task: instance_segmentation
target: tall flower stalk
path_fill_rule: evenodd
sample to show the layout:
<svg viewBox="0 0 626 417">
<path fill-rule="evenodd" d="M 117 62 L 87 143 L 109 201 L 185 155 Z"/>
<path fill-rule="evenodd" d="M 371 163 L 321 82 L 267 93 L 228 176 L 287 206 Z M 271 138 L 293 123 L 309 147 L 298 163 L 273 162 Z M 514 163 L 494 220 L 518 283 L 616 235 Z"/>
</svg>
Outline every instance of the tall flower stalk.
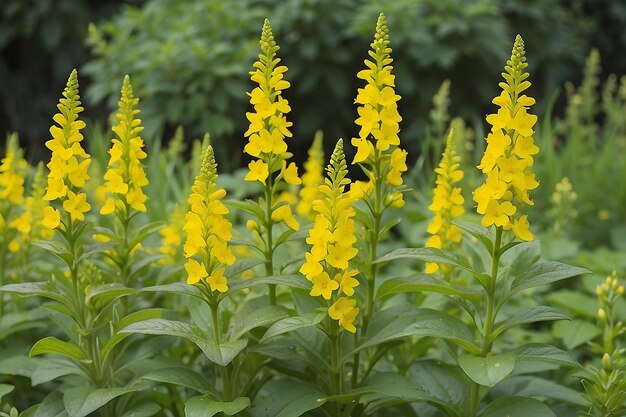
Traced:
<svg viewBox="0 0 626 417">
<path fill-rule="evenodd" d="M 287 162 L 291 155 L 287 150 L 286 138 L 292 137 L 290 130 L 292 123 L 287 120 L 286 116 L 291 110 L 288 102 L 281 94 L 291 85 L 284 78 L 287 67 L 279 64 L 281 60 L 276 56 L 279 47 L 274 39 L 269 21 L 265 19 L 261 35 L 259 60 L 254 63 L 255 70 L 250 72 L 252 81 L 258 85 L 249 94 L 251 103 L 254 107 L 254 111 L 245 114 L 251 124 L 245 134 L 249 141 L 243 150 L 255 159 L 248 164 L 249 171 L 244 180 L 260 183 L 263 189 L 263 197 L 259 202 L 264 214 L 259 219 L 260 227 L 256 229 L 262 237 L 264 244 L 263 254 L 265 258 L 266 274 L 269 276 L 274 274 L 274 255 L 277 245 L 273 234 L 275 224 L 284 223 L 295 232 L 299 229 L 299 225 L 293 214 L 290 203 L 278 201 L 276 194 L 284 184 L 298 185 L 302 182 L 298 176 L 296 164 Z M 271 306 L 276 304 L 276 284 L 269 284 L 269 298 Z"/>
<path fill-rule="evenodd" d="M 392 73 L 392 63 L 390 43 L 385 16 L 381 13 L 377 22 L 374 40 L 371 44 L 370 59 L 365 60 L 366 68 L 358 73 L 357 77 L 366 83 L 364 87 L 359 89 L 355 100 L 359 117 L 355 122 L 360 128 L 358 136 L 350 141 L 357 150 L 352 163 L 360 165 L 368 178 L 367 182 L 358 181 L 353 184 L 350 191 L 352 197 L 364 201 L 368 209 L 367 214 L 358 217 L 365 220 L 363 224 L 368 245 L 363 257 L 364 270 L 360 272 L 367 282 L 366 308 L 363 320 L 364 333 L 374 312 L 374 293 L 376 285 L 377 266 L 374 262 L 378 256 L 378 245 L 388 225 L 383 222 L 383 212 L 389 207 L 402 207 L 404 203 L 401 187 L 403 183 L 402 174 L 407 170 L 406 161 L 407 153 L 399 147 L 399 124 L 402 119 L 398 112 L 397 102 L 401 97 L 394 92 L 395 77 Z M 355 385 L 358 377 L 359 356 L 354 361 L 353 382 Z"/>
<path fill-rule="evenodd" d="M 426 231 L 432 236 L 426 242 L 425 247 L 443 249 L 450 249 L 461 241 L 462 236 L 460 228 L 451 222 L 461 216 L 464 212 L 463 206 L 464 202 L 461 187 L 456 185 L 463 179 L 463 172 L 460 168 L 460 158 L 456 152 L 456 148 L 454 140 L 454 133 L 451 129 L 448 137 L 446 147 L 439 165 L 435 170 L 437 177 L 435 181 L 436 186 L 433 190 L 433 197 L 428 209 L 435 214 Z M 424 272 L 432 274 L 440 270 L 445 273 L 451 269 L 447 265 L 428 262 Z"/>
<path fill-rule="evenodd" d="M 106 216 L 114 216 L 118 221 L 119 230 L 112 237 L 120 236 L 120 241 L 111 255 L 114 262 L 118 267 L 121 284 L 128 285 L 133 255 L 140 243 L 135 242 L 129 232 L 129 226 L 132 219 L 139 213 L 145 213 L 147 197 L 142 189 L 149 183 L 141 161 L 148 156 L 144 151 L 144 142 L 140 135 L 142 130 L 141 121 L 137 116 L 141 112 L 137 108 L 139 100 L 134 95 L 128 74 L 124 79 L 116 116 L 118 123 L 111 128 L 116 135 L 112 140 L 112 144 L 109 153 L 110 157 L 104 178 L 107 197 L 105 203 L 99 213 Z"/>
<path fill-rule="evenodd" d="M 301 216 L 314 220 L 315 216 L 313 209 L 313 202 L 321 197 L 319 189 L 320 185 L 324 183 L 324 159 L 323 138 L 322 134 L 319 130 L 315 135 L 312 145 L 308 151 L 308 158 L 304 164 L 304 172 L 302 176 L 302 187 L 299 194 L 300 200 L 296 207 L 296 212 Z"/>
<path fill-rule="evenodd" d="M 523 39 L 517 34 L 510 58 L 506 63 L 505 71 L 502 75 L 505 81 L 499 84 L 503 92 L 492 101 L 499 107 L 497 113 L 488 115 L 486 119 L 492 128 L 486 139 L 488 145 L 478 168 L 488 175 L 486 181 L 475 190 L 473 199 L 477 204 L 477 212 L 482 215 L 481 224 L 486 227 L 495 226 L 496 230 L 491 252 L 492 263 L 490 273 L 485 283 L 486 295 L 486 309 L 483 324 L 480 348 L 482 357 L 489 356 L 494 338 L 494 325 L 497 313 L 496 298 L 496 290 L 500 258 L 508 246 L 504 242 L 510 230 L 521 240 L 528 241 L 533 239 L 527 216 L 520 214 L 522 207 L 533 204 L 528 192 L 538 186 L 532 167 L 534 161 L 533 157 L 539 150 L 533 140 L 533 127 L 538 117 L 528 113 L 529 107 L 535 103 L 534 99 L 521 93 L 530 87 L 529 75 L 525 70 L 527 66 Z M 476 417 L 479 400 L 479 387 L 474 383 L 470 400 L 469 417 Z"/>
</svg>

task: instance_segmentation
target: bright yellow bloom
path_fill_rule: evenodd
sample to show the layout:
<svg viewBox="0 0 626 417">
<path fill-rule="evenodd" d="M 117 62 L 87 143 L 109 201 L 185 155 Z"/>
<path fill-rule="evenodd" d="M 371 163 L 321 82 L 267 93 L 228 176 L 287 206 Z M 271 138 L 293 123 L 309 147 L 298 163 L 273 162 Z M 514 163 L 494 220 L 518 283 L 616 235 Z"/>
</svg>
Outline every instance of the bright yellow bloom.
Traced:
<svg viewBox="0 0 626 417">
<path fill-rule="evenodd" d="M 24 201 L 24 210 L 20 216 L 12 221 L 9 226 L 17 230 L 20 235 L 22 241 L 28 243 L 50 238 L 53 234 L 51 230 L 59 224 L 60 220 L 60 213 L 47 205 L 43 198 L 45 191 L 46 180 L 45 176 L 43 163 L 40 162 L 37 167 L 31 187 L 30 195 Z M 55 213 L 50 213 L 49 224 L 54 224 L 54 227 L 41 227 L 44 219 L 47 207 Z"/>
<path fill-rule="evenodd" d="M 429 238 L 425 247 L 443 248 L 448 249 L 461 240 L 461 234 L 459 228 L 451 223 L 464 213 L 464 200 L 460 187 L 455 185 L 463 178 L 463 172 L 460 168 L 460 157 L 456 152 L 452 129 L 448 137 L 446 147 L 439 165 L 435 170 L 437 177 L 435 182 L 436 186 L 433 191 L 433 199 L 428 209 L 435 214 L 426 231 L 437 238 Z M 426 273 L 433 273 L 441 269 L 447 271 L 446 266 L 433 263 L 426 263 Z"/>
<path fill-rule="evenodd" d="M 142 130 L 141 121 L 137 116 L 141 112 L 137 108 L 139 99 L 134 96 L 129 77 L 127 74 L 124 79 L 116 117 L 119 123 L 111 128 L 117 137 L 112 139 L 112 143 L 109 153 L 109 163 L 104 177 L 105 181 L 105 188 L 109 196 L 99 214 L 108 215 L 118 212 L 128 218 L 133 210 L 140 212 L 146 212 L 145 202 L 147 197 L 141 188 L 149 184 L 141 161 L 147 157 L 143 149 L 144 145 L 143 139 L 139 136 Z"/>
<path fill-rule="evenodd" d="M 182 205 L 177 205 L 172 212 L 170 219 L 167 225 L 161 229 L 159 232 L 163 239 L 159 252 L 165 256 L 160 263 L 168 264 L 173 263 L 178 257 L 179 249 L 182 242 L 183 229 L 185 221 L 185 210 Z"/>
<path fill-rule="evenodd" d="M 45 227 L 52 229 L 56 228 L 60 223 L 60 211 L 50 206 L 46 206 L 44 209 L 44 215 L 41 224 Z"/>
<path fill-rule="evenodd" d="M 192 285 L 205 279 L 204 283 L 213 291 L 224 292 L 228 289 L 227 280 L 224 276 L 224 266 L 233 264 L 235 260 L 231 250 L 228 246 L 228 242 L 232 237 L 232 224 L 224 217 L 229 211 L 221 201 L 227 193 L 216 186 L 217 168 L 212 147 L 208 145 L 204 151 L 200 171 L 194 181 L 188 200 L 190 209 L 185 218 L 185 224 L 183 228 L 186 233 L 186 240 L 184 246 L 184 255 L 187 259 L 186 269 L 188 276 L 187 282 Z"/>
<path fill-rule="evenodd" d="M 365 81 L 366 85 L 358 90 L 355 102 L 359 116 L 355 122 L 360 128 L 358 137 L 352 138 L 351 144 L 357 148 L 352 164 L 361 164 L 370 181 L 363 183 L 356 182 L 350 192 L 354 199 L 382 199 L 377 203 L 370 202 L 381 214 L 386 206 L 401 207 L 405 204 L 400 190 L 395 189 L 403 184 L 402 174 L 407 171 L 406 159 L 407 152 L 398 147 L 400 143 L 399 135 L 400 129 L 399 124 L 402 120 L 397 107 L 400 96 L 395 93 L 395 77 L 392 73 L 393 70 L 389 37 L 385 16 L 381 13 L 377 22 L 375 36 L 369 52 L 369 58 L 364 61 L 366 68 L 358 73 L 357 77 Z M 374 189 L 378 189 L 377 193 L 370 193 Z"/>
<path fill-rule="evenodd" d="M 23 157 L 23 150 L 19 147 L 19 143 L 17 134 L 12 134 L 8 136 L 6 146 L 6 156 L 0 162 L 0 202 L 5 206 L 5 202 L 11 205 L 16 206 L 21 205 L 24 200 L 24 178 L 27 167 L 27 163 Z"/>
<path fill-rule="evenodd" d="M 90 210 L 91 206 L 86 200 L 86 193 L 80 193 L 76 194 L 72 191 L 68 191 L 67 195 L 67 199 L 63 203 L 63 207 L 65 211 L 69 213 L 72 221 L 80 220 L 80 221 L 84 220 L 84 214 Z"/>
<path fill-rule="evenodd" d="M 339 325 L 351 333 L 356 333 L 356 328 L 354 324 L 359 311 L 359 309 L 355 307 L 356 303 L 356 299 L 351 299 L 347 297 L 340 297 L 328 310 L 329 316 L 333 319 L 339 321 Z"/>
<path fill-rule="evenodd" d="M 319 186 L 319 193 L 323 197 L 313 202 L 313 210 L 317 213 L 313 227 L 309 230 L 309 237 L 305 240 L 308 244 L 312 245 L 310 251 L 305 254 L 306 261 L 299 270 L 314 284 L 310 294 L 314 296 L 321 296 L 327 300 L 335 302 L 340 294 L 354 295 L 354 288 L 360 283 L 354 277 L 359 271 L 349 269 L 349 262 L 357 255 L 358 250 L 354 248 L 356 228 L 353 218 L 356 214 L 352 206 L 353 200 L 345 190 L 351 181 L 347 178 L 347 166 L 343 150 L 343 142 L 339 140 L 331 157 L 331 161 L 326 170 L 328 175 L 323 184 Z M 354 309 L 346 314 L 342 313 L 332 318 L 339 321 L 341 326 L 351 331 L 358 309 Z M 352 307 L 357 302 L 353 299 Z M 349 299 L 343 296 L 339 299 Z"/>
<path fill-rule="evenodd" d="M 295 231 L 299 231 L 299 223 L 295 218 L 292 212 L 290 204 L 285 204 L 273 210 L 271 217 L 274 222 L 278 223 L 283 222 L 290 228 Z"/>
<path fill-rule="evenodd" d="M 249 171 L 245 178 L 246 181 L 257 181 L 264 182 L 269 175 L 268 165 L 260 159 L 255 161 L 251 161 L 248 165 Z"/>
<path fill-rule="evenodd" d="M 303 186 L 300 192 L 300 200 L 296 207 L 296 212 L 300 215 L 306 217 L 312 221 L 315 217 L 312 207 L 313 202 L 321 197 L 319 191 L 319 187 L 324 181 L 323 175 L 324 153 L 321 131 L 316 134 L 312 145 L 308 152 L 308 158 L 304 165 L 305 172 L 302 176 L 302 182 Z"/>
<path fill-rule="evenodd" d="M 51 159 L 47 166 L 49 170 L 46 192 L 42 199 L 51 202 L 61 199 L 64 210 L 69 213 L 71 220 L 84 220 L 84 214 L 90 209 L 90 205 L 86 202 L 86 194 L 79 192 L 89 178 L 88 171 L 91 161 L 90 157 L 81 146 L 83 136 L 80 131 L 85 127 L 85 123 L 77 117 L 83 110 L 80 100 L 77 71 L 73 70 L 69 78 L 65 89 L 58 105 L 59 113 L 55 114 L 53 118 L 57 125 L 53 125 L 50 129 L 51 139 L 45 143 L 46 147 L 52 151 Z M 60 224 L 56 221 L 59 213 L 54 210 L 46 209 L 43 224 L 48 227 L 55 223 Z"/>
<path fill-rule="evenodd" d="M 528 108 L 536 102 L 522 93 L 531 85 L 527 79 L 529 75 L 525 70 L 527 66 L 522 38 L 518 34 L 513 47 L 511 57 L 507 62 L 503 76 L 506 82 L 500 82 L 503 92 L 492 101 L 499 107 L 497 113 L 487 116 L 486 120 L 492 127 L 486 139 L 487 148 L 478 168 L 488 175 L 486 181 L 475 190 L 473 198 L 477 205 L 477 213 L 484 215 L 481 224 L 486 227 L 493 225 L 512 231 L 521 240 L 532 240 L 533 236 L 529 229 L 527 216 L 521 214 L 520 210 L 523 204 L 533 205 L 528 193 L 539 185 L 532 170 L 533 156 L 540 150 L 533 142 L 533 129 L 538 117 L 528 113 Z"/>
</svg>

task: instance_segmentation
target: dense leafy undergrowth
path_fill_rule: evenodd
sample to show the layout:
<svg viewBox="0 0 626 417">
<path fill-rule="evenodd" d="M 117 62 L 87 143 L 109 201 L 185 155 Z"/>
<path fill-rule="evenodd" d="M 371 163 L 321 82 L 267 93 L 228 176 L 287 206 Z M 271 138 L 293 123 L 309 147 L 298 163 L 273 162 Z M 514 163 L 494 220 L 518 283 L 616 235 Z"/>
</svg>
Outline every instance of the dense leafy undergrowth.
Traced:
<svg viewBox="0 0 626 417">
<path fill-rule="evenodd" d="M 111 141 L 96 131 L 85 140 L 77 71 L 72 71 L 50 128 L 50 163 L 32 168 L 25 160 L 16 135 L 10 135 L 0 169 L 0 416 L 190 416 L 234 415 L 259 417 L 338 416 L 623 416 L 626 412 L 626 383 L 623 347 L 624 288 L 614 270 L 625 273 L 624 242 L 624 173 L 625 123 L 626 83 L 610 77 L 602 93 L 602 127 L 597 123 L 598 54 L 591 54 L 581 88 L 568 87 L 570 102 L 565 119 L 537 121 L 522 37 L 518 36 L 505 66 L 493 113 L 487 116 L 487 141 L 474 141 L 463 121 L 447 116 L 447 83 L 439 91 L 420 158 L 410 168 L 403 150 L 388 27 L 382 14 L 359 80 L 355 137 L 337 141 L 327 159 L 321 133 L 315 137 L 302 171 L 291 160 L 287 67 L 281 64 L 269 21 L 263 25 L 260 54 L 253 67 L 245 151 L 249 168 L 219 178 L 214 146 L 208 137 L 194 141 L 190 162 L 183 161 L 184 135 L 181 129 L 164 150 L 157 142 L 144 143 L 138 105 L 129 77 L 124 78 Z M 360 180 L 349 179 L 360 168 Z"/>
</svg>

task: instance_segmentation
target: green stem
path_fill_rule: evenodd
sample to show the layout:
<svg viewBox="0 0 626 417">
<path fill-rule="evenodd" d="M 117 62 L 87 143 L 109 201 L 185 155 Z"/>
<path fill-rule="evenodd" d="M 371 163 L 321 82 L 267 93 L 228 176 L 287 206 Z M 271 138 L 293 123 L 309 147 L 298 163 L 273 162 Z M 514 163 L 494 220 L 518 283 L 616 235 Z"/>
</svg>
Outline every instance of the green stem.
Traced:
<svg viewBox="0 0 626 417">
<path fill-rule="evenodd" d="M 342 371 L 343 367 L 340 363 L 340 341 L 338 331 L 338 326 L 334 321 L 329 318 L 330 330 L 329 334 L 331 355 L 331 395 L 341 395 L 343 392 L 343 375 Z M 341 412 L 341 405 L 336 402 L 336 415 L 339 416 Z"/>
<path fill-rule="evenodd" d="M 213 335 L 216 346 L 219 350 L 219 346 L 221 343 L 221 337 L 219 321 L 219 316 L 218 309 L 219 305 L 216 300 L 211 300 L 209 304 L 210 305 L 212 321 L 213 325 Z M 230 371 L 228 365 L 221 368 L 223 392 L 222 391 L 224 401 L 231 401 L 231 390 Z"/>
<path fill-rule="evenodd" d="M 5 240 L 0 246 L 0 287 L 4 285 L 5 281 L 5 276 L 6 246 L 5 244 L 7 240 L 5 236 Z M 0 318 L 3 317 L 4 311 L 4 293 L 0 293 Z"/>
<path fill-rule="evenodd" d="M 267 232 L 266 249 L 265 253 L 266 257 L 266 275 L 269 276 L 273 275 L 274 271 L 273 258 L 274 249 L 273 244 L 273 221 L 271 216 L 272 214 L 272 197 L 273 191 L 272 176 L 268 175 L 264 189 L 266 204 L 266 226 Z M 275 306 L 276 304 L 276 284 L 269 284 L 269 299 L 270 305 Z"/>
<path fill-rule="evenodd" d="M 487 290 L 487 309 L 483 327 L 481 345 L 481 354 L 484 358 L 489 354 L 493 340 L 492 339 L 492 333 L 495 320 L 494 308 L 495 304 L 495 295 L 499 262 L 501 256 L 500 251 L 503 231 L 502 227 L 497 227 L 493 250 L 491 255 L 492 259 L 492 268 Z M 475 417 L 479 404 L 479 385 L 473 381 L 471 388 L 469 411 L 469 417 Z"/>
</svg>

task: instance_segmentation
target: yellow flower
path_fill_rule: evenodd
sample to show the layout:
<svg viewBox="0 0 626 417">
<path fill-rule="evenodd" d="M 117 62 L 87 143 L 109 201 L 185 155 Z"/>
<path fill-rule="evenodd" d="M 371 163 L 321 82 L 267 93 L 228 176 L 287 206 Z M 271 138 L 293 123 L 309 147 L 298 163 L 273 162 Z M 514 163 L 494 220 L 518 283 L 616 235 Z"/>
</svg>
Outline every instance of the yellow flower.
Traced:
<svg viewBox="0 0 626 417">
<path fill-rule="evenodd" d="M 284 222 L 287 226 L 295 231 L 299 231 L 299 223 L 295 218 L 292 212 L 290 204 L 284 204 L 279 207 L 273 211 L 271 217 L 273 221 L 277 223 Z"/>
<path fill-rule="evenodd" d="M 264 182 L 269 175 L 268 165 L 260 159 L 255 161 L 251 161 L 248 165 L 249 170 L 248 174 L 243 178 L 247 181 L 257 181 Z"/>
<path fill-rule="evenodd" d="M 328 176 L 319 187 L 321 198 L 313 202 L 313 211 L 317 213 L 313 227 L 309 231 L 309 237 L 305 240 L 311 247 L 309 252 L 305 253 L 305 262 L 300 269 L 301 273 L 314 283 L 310 295 L 315 296 L 321 296 L 327 300 L 335 301 L 340 294 L 353 295 L 354 289 L 360 282 L 354 278 L 358 274 L 357 270 L 349 269 L 349 262 L 357 255 L 358 250 L 352 246 L 356 241 L 355 233 L 356 227 L 353 218 L 357 214 L 352 207 L 353 200 L 345 189 L 351 183 L 347 176 L 347 166 L 343 150 L 343 142 L 339 140 L 332 155 L 330 163 L 327 168 Z M 343 314 L 333 318 L 340 321 L 341 326 L 351 331 L 359 309 L 355 309 L 343 318 Z"/>
<path fill-rule="evenodd" d="M 207 278 L 208 274 L 204 265 L 201 264 L 194 259 L 188 259 L 185 265 L 185 269 L 188 275 L 187 282 L 189 284 L 194 284 L 198 282 L 203 278 Z"/>
<path fill-rule="evenodd" d="M 105 186 L 109 196 L 99 213 L 106 215 L 114 214 L 117 210 L 126 218 L 130 217 L 132 209 L 138 212 L 146 212 L 145 202 L 147 198 L 142 189 L 148 182 L 141 160 L 145 159 L 147 155 L 143 150 L 144 144 L 143 139 L 139 136 L 142 130 L 141 121 L 137 116 L 140 112 L 137 108 L 139 99 L 134 96 L 129 77 L 127 74 L 124 79 L 116 117 L 119 123 L 111 128 L 117 137 L 112 139 L 107 170 L 104 176 Z"/>
<path fill-rule="evenodd" d="M 299 193 L 300 199 L 296 207 L 296 212 L 300 215 L 306 217 L 310 220 L 313 220 L 315 216 L 312 210 L 312 205 L 314 201 L 320 198 L 319 187 L 324 182 L 323 174 L 324 154 L 322 142 L 322 136 L 321 132 L 317 132 L 314 138 L 313 144 L 308 152 L 308 158 L 304 165 L 305 172 L 302 176 L 302 182 L 303 186 Z"/>
<path fill-rule="evenodd" d="M 407 171 L 406 158 L 408 153 L 400 148 L 399 124 L 402 120 L 397 104 L 401 97 L 394 92 L 395 78 L 393 71 L 389 35 L 385 16 L 381 13 L 377 22 L 376 31 L 369 56 L 365 61 L 366 68 L 358 73 L 357 77 L 365 81 L 365 87 L 358 89 L 356 100 L 358 117 L 354 123 L 360 127 L 358 137 L 352 138 L 351 144 L 356 147 L 356 153 L 352 163 L 361 165 L 369 180 L 367 183 L 357 184 L 351 189 L 351 195 L 355 199 L 381 200 L 375 202 L 371 200 L 369 206 L 377 209 L 376 216 L 380 216 L 386 207 L 402 207 L 404 203 L 401 191 L 395 188 L 403 184 L 402 174 Z M 379 190 L 374 193 L 369 192 L 373 189 Z M 367 188 L 360 186 L 367 184 Z"/>
<path fill-rule="evenodd" d="M 54 201 L 76 193 L 78 189 L 84 186 L 85 182 L 89 177 L 87 172 L 91 162 L 89 155 L 85 152 L 80 143 L 84 136 L 79 132 L 85 127 L 85 123 L 77 118 L 82 109 L 78 89 L 78 76 L 76 70 L 72 70 L 66 86 L 63 92 L 63 97 L 58 105 L 59 112 L 52 118 L 59 126 L 53 125 L 50 129 L 51 139 L 45 143 L 46 147 L 52 151 L 51 159 L 47 166 L 50 171 L 48 177 L 48 185 L 44 199 L 48 201 Z"/>
<path fill-rule="evenodd" d="M 329 316 L 333 319 L 339 321 L 339 325 L 351 333 L 355 333 L 356 329 L 354 322 L 359 311 L 359 309 L 355 307 L 356 303 L 356 299 L 351 299 L 347 297 L 340 297 L 328 310 Z"/>
<path fill-rule="evenodd" d="M 282 97 L 282 91 L 291 86 L 284 78 L 287 67 L 279 64 L 281 60 L 276 56 L 279 48 L 274 38 L 269 21 L 265 19 L 261 35 L 259 60 L 254 63 L 254 70 L 250 72 L 251 80 L 258 85 L 251 92 L 247 93 L 250 98 L 249 102 L 253 105 L 254 112 L 245 113 L 250 125 L 244 136 L 249 138 L 248 144 L 244 147 L 244 152 L 257 159 L 249 164 L 250 173 L 244 178 L 248 181 L 259 181 L 263 183 L 271 175 L 280 170 L 282 166 L 284 180 L 289 184 L 297 185 L 301 182 L 297 175 L 297 169 L 294 163 L 288 165 L 284 162 L 288 157 L 285 139 L 293 136 L 289 129 L 293 124 L 285 117 L 291 110 L 287 100 Z M 274 163 L 282 160 L 283 164 Z"/>
<path fill-rule="evenodd" d="M 186 234 L 186 240 L 184 246 L 184 255 L 187 260 L 186 268 L 188 276 L 187 283 L 192 284 L 200 282 L 202 278 L 207 278 L 204 282 L 211 291 L 225 292 L 227 288 L 227 279 L 224 275 L 224 266 L 233 264 L 235 260 L 231 250 L 228 246 L 228 242 L 232 237 L 232 225 L 224 216 L 229 212 L 221 201 L 227 193 L 222 189 L 218 188 L 216 183 L 217 175 L 217 168 L 212 147 L 208 145 L 203 153 L 202 162 L 199 174 L 195 178 L 188 200 L 189 210 L 186 215 L 183 229 Z"/>
<path fill-rule="evenodd" d="M 167 226 L 160 229 L 159 233 L 162 237 L 162 243 L 159 252 L 167 256 L 160 262 L 166 264 L 173 263 L 178 257 L 179 249 L 182 242 L 183 227 L 185 220 L 184 207 L 179 204 L 173 210 Z"/>
<path fill-rule="evenodd" d="M 532 170 L 533 156 L 540 150 L 535 144 L 532 136 L 537 117 L 528 113 L 528 108 L 536 102 L 522 93 L 531 85 L 527 79 L 529 75 L 525 71 L 527 66 L 522 38 L 518 35 L 515 41 L 511 56 L 506 65 L 504 76 L 506 82 L 499 83 L 503 90 L 493 101 L 499 108 L 495 114 L 488 115 L 486 119 L 492 128 L 486 139 L 487 148 L 478 168 L 488 175 L 486 181 L 475 190 L 473 198 L 477 205 L 477 213 L 484 215 L 481 224 L 486 227 L 492 225 L 511 231 L 521 240 L 532 240 L 534 236 L 530 233 L 527 216 L 520 213 L 523 204 L 533 205 L 528 193 L 539 185 Z"/>
<path fill-rule="evenodd" d="M 316 276 L 312 279 L 313 287 L 310 292 L 311 296 L 321 296 L 327 300 L 331 299 L 333 291 L 339 289 L 339 284 L 334 280 L 330 278 L 327 272 L 323 272 Z"/>
<path fill-rule="evenodd" d="M 86 193 L 80 193 L 76 194 L 72 191 L 68 191 L 67 195 L 67 199 L 63 203 L 63 207 L 65 211 L 69 213 L 72 221 L 80 220 L 80 221 L 84 220 L 84 214 L 90 210 L 91 206 L 86 200 Z"/>
<path fill-rule="evenodd" d="M 41 222 L 42 225 L 50 229 L 56 228 L 60 223 L 60 211 L 50 206 L 44 207 L 44 216 Z"/>
<path fill-rule="evenodd" d="M 433 236 L 426 242 L 426 247 L 444 248 L 448 249 L 461 240 L 461 233 L 457 226 L 453 225 L 452 221 L 464 213 L 464 199 L 461 192 L 461 188 L 455 185 L 463 178 L 463 172 L 460 168 L 460 157 L 456 152 L 454 141 L 454 133 L 451 129 L 448 137 L 446 147 L 439 165 L 435 170 L 437 174 L 436 186 L 433 192 L 433 199 L 429 208 L 435 215 L 426 231 Z M 427 263 L 425 273 L 434 273 L 444 266 L 433 263 Z"/>
</svg>

